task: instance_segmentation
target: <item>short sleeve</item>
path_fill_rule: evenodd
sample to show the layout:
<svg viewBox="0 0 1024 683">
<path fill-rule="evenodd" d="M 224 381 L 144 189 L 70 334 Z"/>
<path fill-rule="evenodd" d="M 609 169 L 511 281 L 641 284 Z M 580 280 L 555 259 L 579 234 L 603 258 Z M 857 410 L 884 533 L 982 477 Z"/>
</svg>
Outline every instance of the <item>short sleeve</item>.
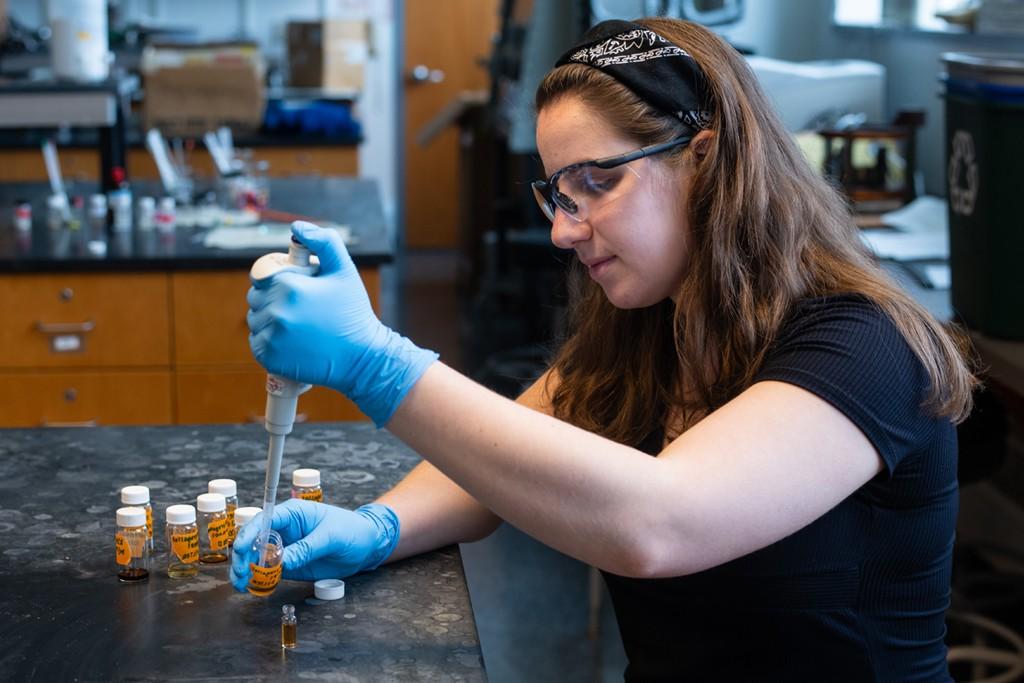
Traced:
<svg viewBox="0 0 1024 683">
<path fill-rule="evenodd" d="M 928 386 L 927 374 L 903 336 L 884 312 L 864 297 L 849 295 L 801 301 L 782 329 L 753 381 L 782 381 L 804 388 L 827 401 L 847 416 L 868 438 L 882 457 L 890 476 L 905 457 L 925 447 L 935 435 L 936 420 L 921 408 Z"/>
</svg>

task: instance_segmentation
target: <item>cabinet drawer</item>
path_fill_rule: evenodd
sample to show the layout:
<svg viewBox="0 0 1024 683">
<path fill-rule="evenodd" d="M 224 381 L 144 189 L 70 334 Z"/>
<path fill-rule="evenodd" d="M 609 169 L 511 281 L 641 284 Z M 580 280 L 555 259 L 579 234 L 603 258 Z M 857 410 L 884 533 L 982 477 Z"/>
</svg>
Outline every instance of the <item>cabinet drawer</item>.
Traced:
<svg viewBox="0 0 1024 683">
<path fill-rule="evenodd" d="M 266 374 L 262 369 L 212 370 L 179 370 L 176 374 L 176 422 L 180 424 L 262 422 L 266 405 Z M 331 421 L 366 420 L 365 416 L 349 401 L 338 393 L 323 387 L 315 387 L 301 395 L 298 402 L 297 421 Z M 255 362 L 251 362 L 252 368 L 259 368 Z"/>
<path fill-rule="evenodd" d="M 175 363 L 181 365 L 249 364 L 253 361 L 248 341 L 246 293 L 250 285 L 248 271 L 233 270 L 196 273 L 173 273 L 172 279 L 175 349 Z M 379 296 L 379 269 L 375 268 L 359 269 L 375 309 Z"/>
<path fill-rule="evenodd" d="M 4 391 L 0 397 L 0 427 L 68 426 L 170 424 L 172 418 L 171 399 L 172 384 L 169 372 L 128 371 L 99 373 L 82 371 L 61 373 L 0 373 L 0 378 Z"/>
<path fill-rule="evenodd" d="M 355 176 L 358 172 L 358 148 L 353 146 L 327 146 L 323 147 L 265 147 L 254 149 L 254 158 L 269 161 L 269 175 L 275 177 L 285 177 L 314 175 L 319 176 Z"/>
<path fill-rule="evenodd" d="M 43 275 L 0 275 L 0 311 L 4 311 L 5 320 L 0 329 L 0 367 L 168 366 L 170 362 L 170 342 L 167 275 L 161 274 L 97 274 Z"/>
</svg>

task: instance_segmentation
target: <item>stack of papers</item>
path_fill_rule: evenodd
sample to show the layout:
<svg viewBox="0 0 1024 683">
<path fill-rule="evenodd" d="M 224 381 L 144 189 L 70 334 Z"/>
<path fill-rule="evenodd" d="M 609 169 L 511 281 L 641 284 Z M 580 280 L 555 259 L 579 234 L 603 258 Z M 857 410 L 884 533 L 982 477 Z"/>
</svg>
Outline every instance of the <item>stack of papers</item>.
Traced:
<svg viewBox="0 0 1024 683">
<path fill-rule="evenodd" d="M 203 245 L 209 248 L 226 249 L 287 249 L 291 238 L 291 231 L 290 224 L 284 223 L 266 223 L 251 227 L 220 227 L 212 230 L 203 237 Z M 328 223 L 320 226 L 326 228 L 332 228 L 338 231 L 346 245 L 354 244 L 356 240 L 348 226 Z"/>
<path fill-rule="evenodd" d="M 950 286 L 948 217 L 946 200 L 936 197 L 922 196 L 898 210 L 881 215 L 882 220 L 890 229 L 861 229 L 861 237 L 877 258 L 903 262 L 914 261 L 939 261 L 943 263 L 921 264 L 911 270 L 927 286 L 944 290 Z"/>
</svg>

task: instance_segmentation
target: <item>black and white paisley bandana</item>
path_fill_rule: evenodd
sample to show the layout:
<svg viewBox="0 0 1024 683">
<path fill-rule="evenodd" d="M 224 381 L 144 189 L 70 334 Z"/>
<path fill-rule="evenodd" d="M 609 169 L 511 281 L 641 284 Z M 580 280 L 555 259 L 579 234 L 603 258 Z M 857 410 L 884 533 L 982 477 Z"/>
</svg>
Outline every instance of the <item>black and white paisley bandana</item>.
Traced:
<svg viewBox="0 0 1024 683">
<path fill-rule="evenodd" d="M 594 25 L 583 37 L 579 43 L 561 56 L 556 63 L 556 67 L 571 63 L 579 63 L 599 69 L 629 88 L 641 99 L 659 110 L 669 114 L 694 129 L 700 130 L 710 126 L 711 112 L 707 110 L 707 99 L 704 95 L 704 75 L 697 63 L 688 52 L 649 29 L 635 23 L 619 20 L 607 20 Z"/>
</svg>

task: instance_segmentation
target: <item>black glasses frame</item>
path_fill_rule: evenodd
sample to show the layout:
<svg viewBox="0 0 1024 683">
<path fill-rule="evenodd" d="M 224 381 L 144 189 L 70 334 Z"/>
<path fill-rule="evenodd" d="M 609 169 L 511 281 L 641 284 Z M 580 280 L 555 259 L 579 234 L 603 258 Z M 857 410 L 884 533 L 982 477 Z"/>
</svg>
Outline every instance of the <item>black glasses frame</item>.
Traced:
<svg viewBox="0 0 1024 683">
<path fill-rule="evenodd" d="M 593 166 L 603 169 L 609 169 L 626 164 L 632 161 L 661 153 L 682 145 L 688 144 L 692 139 L 693 135 L 685 135 L 666 142 L 642 147 L 631 152 L 588 161 L 580 162 L 566 166 L 556 171 L 546 180 L 534 180 L 531 185 L 537 197 L 542 199 L 547 209 L 544 213 L 549 219 L 553 221 L 556 208 L 561 208 L 566 214 L 573 216 L 577 211 L 576 203 L 569 197 L 555 190 L 558 178 L 570 171 L 589 166 Z"/>
</svg>

